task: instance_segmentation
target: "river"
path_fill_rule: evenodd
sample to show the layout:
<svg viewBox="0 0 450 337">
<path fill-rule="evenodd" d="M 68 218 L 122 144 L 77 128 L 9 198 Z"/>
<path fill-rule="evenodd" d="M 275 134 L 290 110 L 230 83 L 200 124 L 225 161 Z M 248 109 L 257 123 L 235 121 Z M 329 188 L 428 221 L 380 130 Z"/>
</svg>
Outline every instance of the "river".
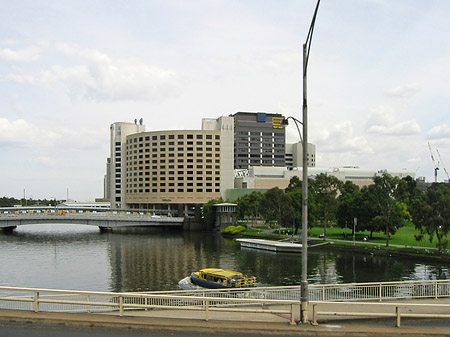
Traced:
<svg viewBox="0 0 450 337">
<path fill-rule="evenodd" d="M 9 286 L 100 291 L 133 291 L 174 290 L 179 289 L 178 281 L 189 275 L 192 271 L 207 267 L 217 267 L 236 270 L 256 276 L 260 286 L 295 285 L 300 283 L 301 271 L 301 254 L 273 253 L 257 250 L 241 248 L 237 242 L 227 239 L 216 233 L 178 232 L 102 233 L 96 227 L 60 224 L 62 225 L 40 225 L 20 226 L 11 234 L 0 234 L 0 285 Z M 418 262 L 412 259 L 381 257 L 343 252 L 316 249 L 309 249 L 308 260 L 308 279 L 310 283 L 334 283 L 436 279 L 445 279 L 450 277 L 450 267 L 444 265 Z"/>
</svg>

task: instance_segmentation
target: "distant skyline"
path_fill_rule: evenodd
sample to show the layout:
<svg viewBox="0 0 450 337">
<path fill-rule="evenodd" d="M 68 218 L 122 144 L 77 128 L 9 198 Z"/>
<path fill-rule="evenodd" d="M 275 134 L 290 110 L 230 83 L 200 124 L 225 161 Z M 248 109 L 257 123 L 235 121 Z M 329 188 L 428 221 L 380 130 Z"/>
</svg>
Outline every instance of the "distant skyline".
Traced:
<svg viewBox="0 0 450 337">
<path fill-rule="evenodd" d="M 201 129 L 201 118 L 216 118 L 241 111 L 274 112 L 301 119 L 302 87 L 302 48 L 316 4 L 316 0 L 240 0 L 139 0 L 129 1 L 18 0 L 2 2 L 0 14 L 0 139 L 1 158 L 0 196 L 21 198 L 25 189 L 27 198 L 65 199 L 68 188 L 71 200 L 86 201 L 103 196 L 103 178 L 109 153 L 109 127 L 111 123 L 143 118 L 148 130 Z M 450 0 L 322 0 L 317 18 L 308 70 L 309 140 L 317 146 L 317 167 L 358 166 L 371 169 L 408 169 L 434 182 L 434 169 L 427 143 L 431 144 L 436 162 L 440 161 L 439 182 L 447 179 L 443 167 L 450 171 L 450 110 Z M 299 141 L 294 125 L 287 128 L 288 142 Z"/>
</svg>

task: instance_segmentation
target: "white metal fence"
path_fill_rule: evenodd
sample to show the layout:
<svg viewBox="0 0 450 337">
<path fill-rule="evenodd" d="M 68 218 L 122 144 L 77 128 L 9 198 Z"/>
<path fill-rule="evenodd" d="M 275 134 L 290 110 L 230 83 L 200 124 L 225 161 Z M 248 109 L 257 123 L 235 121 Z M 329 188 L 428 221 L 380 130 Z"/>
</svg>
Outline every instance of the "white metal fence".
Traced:
<svg viewBox="0 0 450 337">
<path fill-rule="evenodd" d="M 200 310 L 205 312 L 204 318 L 208 320 L 208 312 L 217 310 L 226 311 L 264 312 L 286 314 L 292 323 L 294 319 L 294 306 L 298 306 L 300 297 L 300 286 L 213 290 L 209 289 L 201 290 L 140 293 L 123 293 L 79 291 L 10 287 L 0 286 L 0 309 L 7 309 L 55 312 L 80 312 L 89 313 L 117 311 L 122 316 L 126 310 L 151 310 L 160 309 Z M 343 303 L 368 301 L 372 302 L 399 299 L 437 298 L 450 297 L 450 280 L 433 280 L 431 281 L 411 281 L 399 282 L 310 285 L 309 289 L 311 302 L 315 304 L 335 302 Z"/>
<path fill-rule="evenodd" d="M 359 283 L 327 284 L 309 284 L 309 301 L 360 301 L 375 300 L 379 301 L 399 299 L 435 298 L 450 297 L 450 280 L 421 280 L 417 281 L 385 282 Z M 300 286 L 283 286 L 281 287 L 267 287 L 231 289 L 214 289 L 188 290 L 157 292 L 147 292 L 147 294 L 161 294 L 185 296 L 202 296 L 228 298 L 247 298 L 262 299 L 285 300 L 299 300 L 300 296 Z"/>
<path fill-rule="evenodd" d="M 160 294 L 147 294 L 100 292 L 77 291 L 42 289 L 10 287 L 0 287 L 0 293 L 11 292 L 12 296 L 0 296 L 0 309 L 30 310 L 36 312 L 76 312 L 92 313 L 116 311 L 122 317 L 126 310 L 151 310 L 160 309 L 195 310 L 204 312 L 204 319 L 209 320 L 209 311 L 219 311 L 269 313 L 282 314 L 286 315 L 291 323 L 295 323 L 295 309 L 298 305 L 298 301 L 240 298 L 223 298 L 217 297 L 187 296 Z"/>
</svg>

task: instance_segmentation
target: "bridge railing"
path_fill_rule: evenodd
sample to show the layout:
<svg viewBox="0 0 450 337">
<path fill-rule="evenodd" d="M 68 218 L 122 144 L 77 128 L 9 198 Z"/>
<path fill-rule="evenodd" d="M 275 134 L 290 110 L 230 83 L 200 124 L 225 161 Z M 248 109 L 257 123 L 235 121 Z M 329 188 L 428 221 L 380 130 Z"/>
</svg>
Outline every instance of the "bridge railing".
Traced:
<svg viewBox="0 0 450 337">
<path fill-rule="evenodd" d="M 115 311 L 122 317 L 127 310 L 158 310 L 171 309 L 204 311 L 204 320 L 209 320 L 209 311 L 220 311 L 270 313 L 283 314 L 287 315 L 290 322 L 295 324 L 295 315 L 298 301 L 249 299 L 245 298 L 224 298 L 189 296 L 191 297 L 172 295 L 123 293 L 78 291 L 9 287 L 0 287 L 0 294 L 10 292 L 11 296 L 0 296 L 0 309 L 28 310 L 36 312 L 64 312 L 75 313 L 84 312 L 90 313 Z"/>
<path fill-rule="evenodd" d="M 435 298 L 450 297 L 450 280 L 419 280 L 415 281 L 383 282 L 359 283 L 327 284 L 309 284 L 309 297 L 310 301 L 356 301 L 375 300 L 380 301 L 400 299 Z M 298 300 L 300 297 L 300 286 L 281 286 L 279 287 L 264 287 L 237 289 L 210 289 L 156 292 L 148 292 L 146 293 L 171 294 L 177 294 L 181 296 L 198 296 L 240 298 L 249 298 L 285 300 Z"/>
</svg>

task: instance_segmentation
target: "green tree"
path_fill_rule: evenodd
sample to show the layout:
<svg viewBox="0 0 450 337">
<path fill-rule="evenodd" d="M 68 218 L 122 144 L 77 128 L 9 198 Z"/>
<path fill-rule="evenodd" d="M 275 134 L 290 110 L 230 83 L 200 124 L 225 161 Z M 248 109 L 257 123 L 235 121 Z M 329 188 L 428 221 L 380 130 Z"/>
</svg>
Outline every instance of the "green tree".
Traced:
<svg viewBox="0 0 450 337">
<path fill-rule="evenodd" d="M 324 228 L 324 240 L 326 239 L 326 235 L 327 225 L 329 221 L 333 221 L 335 220 L 338 207 L 338 201 L 337 199 L 342 183 L 339 179 L 334 176 L 330 176 L 325 173 L 321 173 L 313 180 L 311 184 L 311 188 L 315 195 L 315 206 L 314 210 L 318 218 L 322 221 Z"/>
<path fill-rule="evenodd" d="M 303 207 L 302 206 L 303 194 L 302 187 L 302 181 L 296 176 L 292 177 L 288 186 L 285 190 L 286 194 L 289 196 L 293 211 L 293 220 L 294 234 L 298 234 L 298 231 L 302 222 Z M 308 224 L 314 224 L 314 219 L 315 197 L 310 188 L 308 191 Z"/>
<path fill-rule="evenodd" d="M 379 228 L 377 223 L 373 221 L 377 214 L 377 209 L 376 204 L 373 200 L 373 194 L 372 190 L 368 186 L 364 186 L 361 190 L 361 192 L 357 201 L 358 205 L 357 214 L 357 231 L 362 231 L 366 230 L 370 232 L 369 238 L 372 239 L 373 237 L 373 233 L 382 230 L 382 228 Z"/>
<path fill-rule="evenodd" d="M 412 220 L 416 227 L 421 233 L 415 237 L 417 240 L 421 240 L 425 234 L 428 237 L 431 243 L 436 236 L 437 242 L 437 247 L 440 254 L 446 248 L 448 241 L 447 237 L 450 227 L 450 184 L 433 183 L 422 196 L 414 201 L 411 210 Z"/>
<path fill-rule="evenodd" d="M 263 194 L 260 192 L 254 191 L 251 193 L 245 195 L 241 197 L 236 201 L 237 205 L 237 214 L 239 219 L 243 219 L 248 218 L 253 219 L 253 222 L 260 217 L 261 202 L 263 198 Z"/>
<path fill-rule="evenodd" d="M 276 221 L 279 226 L 290 226 L 293 221 L 293 208 L 291 204 L 289 196 L 282 190 L 276 187 L 269 190 L 265 193 L 261 202 L 261 206 L 262 214 L 266 222 Z"/>
<path fill-rule="evenodd" d="M 221 199 L 211 199 L 213 200 L 209 200 L 205 205 L 204 203 L 202 211 L 204 225 L 206 230 L 211 230 L 214 228 L 215 224 L 215 211 L 213 206 L 216 204 L 225 202 Z"/>
<path fill-rule="evenodd" d="M 376 176 L 374 179 L 374 183 L 368 187 L 369 198 L 369 202 L 371 202 L 374 209 L 375 216 L 371 220 L 372 224 L 378 229 L 384 228 L 386 239 L 386 247 L 389 247 L 389 238 L 390 234 L 394 234 L 405 222 L 409 218 L 409 214 L 406 210 L 405 203 L 402 202 L 395 199 L 395 196 L 400 179 L 384 173 L 382 176 Z"/>
<path fill-rule="evenodd" d="M 336 215 L 337 225 L 342 228 L 346 228 L 348 227 L 352 228 L 352 235 L 354 234 L 353 232 L 354 226 L 353 228 L 354 219 L 359 217 L 361 197 L 361 191 L 357 185 L 350 181 L 346 181 L 342 186 L 340 191 L 341 193 L 338 198 L 338 207 Z"/>
<path fill-rule="evenodd" d="M 418 188 L 415 180 L 411 176 L 407 176 L 407 177 L 400 179 L 398 183 L 397 187 L 394 193 L 394 197 L 399 201 L 404 202 L 410 209 L 413 203 L 416 199 L 421 197 L 422 191 Z"/>
<path fill-rule="evenodd" d="M 302 182 L 298 176 L 294 176 L 290 179 L 288 187 L 285 190 L 285 192 L 289 193 L 295 190 L 302 189 Z"/>
</svg>

